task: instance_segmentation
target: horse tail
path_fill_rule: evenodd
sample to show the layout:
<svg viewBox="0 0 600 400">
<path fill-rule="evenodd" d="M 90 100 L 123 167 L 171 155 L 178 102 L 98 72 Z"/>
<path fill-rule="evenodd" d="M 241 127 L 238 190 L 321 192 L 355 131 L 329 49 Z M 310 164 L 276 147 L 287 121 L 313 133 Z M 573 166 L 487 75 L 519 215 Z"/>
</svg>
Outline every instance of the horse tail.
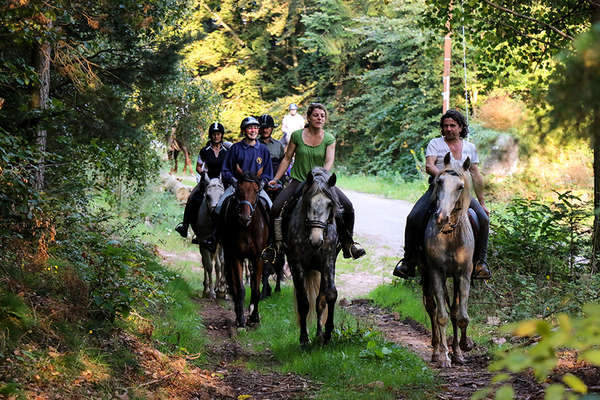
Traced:
<svg viewBox="0 0 600 400">
<path fill-rule="evenodd" d="M 304 283 L 309 303 L 309 310 L 307 318 L 307 324 L 312 323 L 316 318 L 316 300 L 318 296 L 320 290 L 321 272 L 314 270 L 310 270 L 306 272 L 304 279 Z M 298 321 L 300 317 L 298 310 L 297 298 L 294 294 L 294 304 Z M 327 306 L 322 315 L 322 322 L 323 324 L 327 316 Z"/>
</svg>

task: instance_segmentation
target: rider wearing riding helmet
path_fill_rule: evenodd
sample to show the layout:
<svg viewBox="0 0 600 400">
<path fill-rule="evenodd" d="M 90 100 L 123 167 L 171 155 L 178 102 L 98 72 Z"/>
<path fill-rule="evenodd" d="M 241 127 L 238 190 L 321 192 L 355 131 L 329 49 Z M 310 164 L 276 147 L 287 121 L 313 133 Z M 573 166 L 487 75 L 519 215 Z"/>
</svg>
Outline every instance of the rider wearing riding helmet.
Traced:
<svg viewBox="0 0 600 400">
<path fill-rule="evenodd" d="M 216 122 L 210 125 L 208 132 L 209 140 L 206 146 L 201 149 L 197 161 L 196 170 L 201 177 L 200 181 L 192 191 L 189 196 L 185 207 L 183 221 L 174 229 L 183 237 L 187 237 L 188 227 L 197 214 L 204 197 L 206 185 L 207 185 L 205 175 L 208 175 L 208 179 L 217 178 L 220 176 L 223 163 L 228 149 L 232 145 L 228 142 L 223 142 L 224 127 L 221 123 Z"/>
<path fill-rule="evenodd" d="M 239 142 L 235 143 L 230 149 L 225 158 L 222 171 L 222 176 L 225 183 L 230 185 L 221 198 L 216 208 L 218 214 L 224 201 L 234 193 L 236 181 L 240 178 L 238 169 L 245 173 L 256 175 L 260 175 L 260 179 L 264 184 L 271 180 L 273 175 L 270 154 L 266 146 L 260 143 L 257 139 L 260 124 L 256 118 L 250 116 L 243 119 L 240 126 L 244 138 Z M 272 204 L 270 199 L 261 187 L 259 195 L 266 203 L 270 209 Z"/>
<path fill-rule="evenodd" d="M 259 141 L 268 148 L 271 158 L 272 167 L 273 171 L 277 171 L 280 163 L 283 158 L 285 153 L 283 144 L 278 140 L 273 138 L 272 135 L 273 129 L 275 125 L 273 118 L 268 114 L 264 114 L 257 118 L 260 124 L 259 135 Z"/>
<path fill-rule="evenodd" d="M 444 168 L 444 156 L 450 152 L 452 162 L 462 164 L 468 156 L 470 160 L 470 171 L 477 200 L 471 197 L 470 208 L 474 210 L 478 218 L 479 226 L 479 231 L 476 239 L 474 260 L 477 260 L 473 272 L 473 279 L 490 279 L 491 275 L 487 263 L 487 251 L 489 228 L 489 212 L 484 204 L 483 189 L 483 178 L 478 168 L 479 161 L 475 145 L 469 141 L 465 140 L 468 134 L 468 127 L 464 117 L 459 111 L 449 110 L 440 118 L 440 125 L 442 136 L 431 140 L 427 147 L 426 154 L 426 172 L 430 175 L 429 182 L 430 186 L 423 196 L 417 201 L 408 216 L 405 229 L 405 236 L 404 257 L 395 267 L 393 275 L 407 279 L 416 275 L 415 271 L 418 260 L 419 248 L 423 246 L 424 235 L 427 223 L 433 211 L 431 207 L 434 184 L 433 180 Z"/>
<path fill-rule="evenodd" d="M 276 185 L 278 180 L 282 178 L 293 158 L 296 158 L 291 171 L 291 181 L 275 200 L 271 212 L 274 223 L 273 229 L 274 233 L 275 247 L 280 250 L 283 238 L 282 231 L 282 212 L 285 205 L 301 186 L 314 167 L 321 166 L 330 172 L 333 166 L 335 157 L 335 139 L 333 135 L 324 131 L 323 127 L 327 118 L 327 112 L 325 106 L 319 103 L 311 103 L 307 110 L 307 124 L 304 128 L 293 132 L 284 157 L 281 162 L 274 178 L 268 185 Z M 350 201 L 340 189 L 335 187 L 342 210 L 341 216 L 336 216 L 336 220 L 339 238 L 341 243 L 344 257 L 356 259 L 366 254 L 365 250 L 353 240 L 354 216 L 354 210 Z M 270 247 L 264 251 L 264 257 L 268 259 L 274 259 L 274 250 Z"/>
</svg>

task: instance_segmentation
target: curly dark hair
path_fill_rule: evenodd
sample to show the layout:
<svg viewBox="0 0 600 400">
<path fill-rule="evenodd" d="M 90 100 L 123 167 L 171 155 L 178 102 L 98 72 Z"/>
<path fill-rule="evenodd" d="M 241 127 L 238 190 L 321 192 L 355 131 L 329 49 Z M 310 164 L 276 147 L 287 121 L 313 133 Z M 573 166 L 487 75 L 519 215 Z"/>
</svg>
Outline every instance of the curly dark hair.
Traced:
<svg viewBox="0 0 600 400">
<path fill-rule="evenodd" d="M 467 137 L 469 132 L 468 125 L 465 118 L 462 113 L 457 110 L 452 109 L 445 112 L 442 116 L 440 120 L 440 129 L 443 129 L 443 123 L 444 119 L 449 118 L 453 119 L 462 129 L 459 136 L 463 139 Z M 443 130 L 442 134 L 443 136 Z"/>
</svg>

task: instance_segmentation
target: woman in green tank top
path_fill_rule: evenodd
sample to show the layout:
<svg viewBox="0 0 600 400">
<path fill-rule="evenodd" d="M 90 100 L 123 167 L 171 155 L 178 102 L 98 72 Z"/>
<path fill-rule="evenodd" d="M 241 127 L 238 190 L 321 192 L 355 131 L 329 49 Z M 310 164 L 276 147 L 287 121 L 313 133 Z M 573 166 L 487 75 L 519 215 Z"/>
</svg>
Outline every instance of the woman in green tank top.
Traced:
<svg viewBox="0 0 600 400">
<path fill-rule="evenodd" d="M 284 174 L 293 158 L 294 162 L 291 172 L 291 181 L 275 200 L 272 207 L 272 213 L 274 224 L 274 234 L 277 247 L 279 247 L 282 240 L 281 227 L 281 215 L 283 206 L 292 196 L 306 179 L 307 175 L 313 168 L 321 166 L 330 171 L 333 167 L 335 155 L 335 139 L 333 135 L 324 131 L 323 127 L 327 119 L 327 110 L 321 103 L 311 103 L 307 110 L 307 124 L 304 129 L 293 132 L 285 154 L 273 179 L 269 184 L 274 185 Z M 345 258 L 359 258 L 365 254 L 365 250 L 353 240 L 354 210 L 350 201 L 337 186 L 336 189 L 343 210 L 341 218 L 336 219 L 339 237 Z"/>
</svg>

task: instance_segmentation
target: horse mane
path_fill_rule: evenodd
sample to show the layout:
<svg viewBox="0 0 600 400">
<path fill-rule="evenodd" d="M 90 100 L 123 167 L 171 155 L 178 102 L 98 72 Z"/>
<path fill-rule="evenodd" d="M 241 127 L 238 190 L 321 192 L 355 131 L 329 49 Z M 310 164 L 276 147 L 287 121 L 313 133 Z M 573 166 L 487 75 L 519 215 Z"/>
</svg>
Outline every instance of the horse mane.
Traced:
<svg viewBox="0 0 600 400">
<path fill-rule="evenodd" d="M 338 209 L 340 209 L 339 199 L 336 191 L 333 186 L 329 186 L 328 181 L 331 175 L 324 167 L 316 167 L 310 172 L 313 178 L 311 184 L 306 184 L 304 190 L 302 198 L 302 203 L 303 209 L 306 209 L 311 198 L 318 194 L 322 193 L 323 194 L 333 201 L 334 207 L 334 213 L 337 213 Z"/>
</svg>

